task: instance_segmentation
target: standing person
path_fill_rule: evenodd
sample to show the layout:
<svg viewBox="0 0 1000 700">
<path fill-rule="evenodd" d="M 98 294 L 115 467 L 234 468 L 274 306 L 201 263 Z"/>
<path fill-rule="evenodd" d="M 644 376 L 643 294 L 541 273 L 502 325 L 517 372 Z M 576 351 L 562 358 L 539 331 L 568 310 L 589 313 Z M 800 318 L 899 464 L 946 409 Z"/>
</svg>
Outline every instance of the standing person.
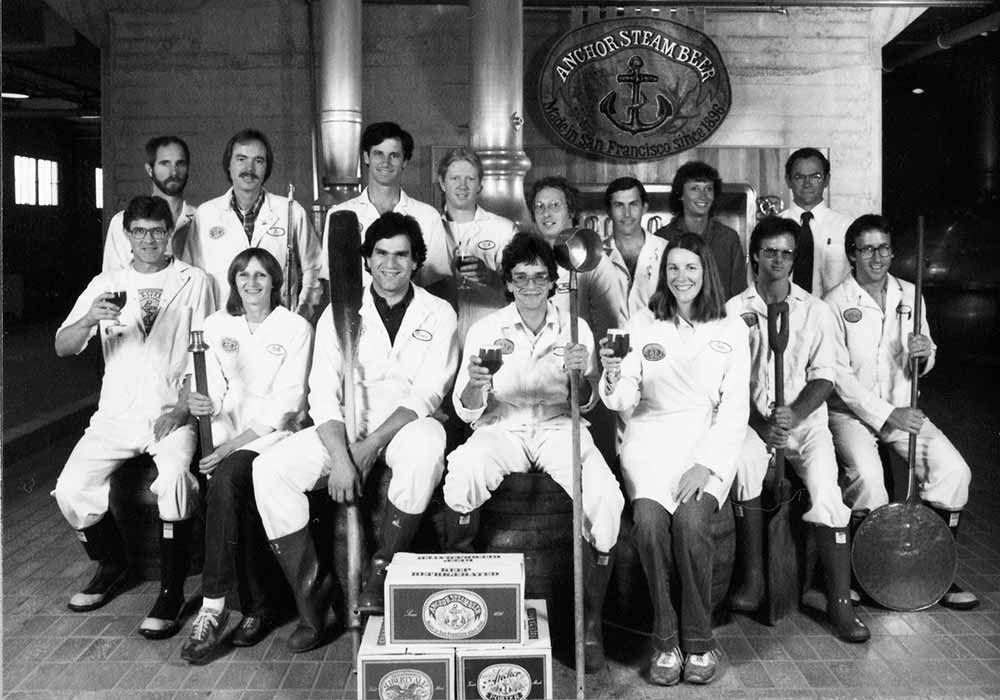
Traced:
<svg viewBox="0 0 1000 700">
<path fill-rule="evenodd" d="M 176 136 L 168 135 L 151 138 L 145 145 L 146 162 L 145 169 L 151 183 L 152 196 L 162 198 L 168 203 L 174 223 L 166 243 L 166 251 L 174 257 L 180 258 L 186 244 L 190 222 L 196 211 L 195 207 L 184 201 L 183 192 L 187 184 L 190 161 L 189 149 L 184 140 Z M 127 233 L 124 223 L 124 210 L 113 215 L 105 240 L 102 268 L 103 273 L 129 267 L 133 257 L 132 242 Z"/>
<path fill-rule="evenodd" d="M 835 393 L 829 398 L 830 425 L 837 454 L 844 467 L 843 479 L 844 497 L 859 522 L 870 511 L 888 503 L 882 464 L 877 447 L 879 442 L 887 444 L 901 457 L 907 458 L 910 434 L 918 436 L 915 469 L 921 500 L 944 519 L 957 539 L 960 514 L 968 500 L 971 469 L 948 438 L 918 409 L 909 407 L 911 389 L 910 358 L 918 358 L 921 376 L 929 372 L 934 364 L 936 352 L 924 312 L 921 316 L 922 334 L 913 335 L 912 315 L 916 307 L 914 285 L 888 273 L 893 254 L 892 232 L 886 218 L 871 213 L 857 218 L 846 231 L 845 249 L 853 274 L 824 297 L 834 312 L 839 337 L 848 354 L 840 364 Z M 980 602 L 973 593 L 964 591 L 953 582 L 940 604 L 956 609 L 972 609 Z"/>
<path fill-rule="evenodd" d="M 851 222 L 850 218 L 829 208 L 824 201 L 824 193 L 830 181 L 830 162 L 822 152 L 815 148 L 808 147 L 797 150 L 790 155 L 785 165 L 786 184 L 791 189 L 793 204 L 778 215 L 799 222 L 801 233 L 797 242 L 798 252 L 792 274 L 795 283 L 815 296 L 822 297 L 850 275 L 850 268 L 844 249 L 845 233 Z"/>
<path fill-rule="evenodd" d="M 63 514 L 80 539 L 89 557 L 98 563 L 97 572 L 83 590 L 71 597 L 67 607 L 79 613 L 103 607 L 130 578 L 122 539 L 109 506 L 110 476 L 129 459 L 144 453 L 152 456 L 158 473 L 149 490 L 156 496 L 160 520 L 160 556 L 161 586 L 157 599 L 138 632 L 149 639 L 169 638 L 179 630 L 178 620 L 184 603 L 183 586 L 189 566 L 191 518 L 197 508 L 199 485 L 189 468 L 196 446 L 195 432 L 188 421 L 187 351 L 191 326 L 201 327 L 212 298 L 210 283 L 203 272 L 171 257 L 166 246 L 174 224 L 168 203 L 160 197 L 141 196 L 132 199 L 124 211 L 123 221 L 135 254 L 129 268 L 101 273 L 90 282 L 57 332 L 54 347 L 60 358 L 81 353 L 96 335 L 104 350 L 105 368 L 97 411 L 67 461 L 52 492 Z M 125 291 L 125 303 L 119 306 L 110 290 Z"/>
<path fill-rule="evenodd" d="M 605 190 L 605 205 L 607 213 L 612 222 L 612 234 L 605 242 L 605 252 L 615 269 L 622 295 L 627 300 L 626 309 L 628 319 L 649 313 L 649 302 L 657 287 L 662 255 L 668 243 L 663 238 L 646 234 L 642 227 L 642 218 L 648 210 L 648 197 L 642 182 L 632 177 L 621 177 L 611 182 Z"/>
<path fill-rule="evenodd" d="M 408 548 L 444 470 L 445 430 L 433 416 L 452 383 L 457 363 L 456 315 L 449 305 L 411 282 L 427 255 L 418 223 L 411 217 L 392 212 L 380 216 L 366 231 L 362 252 L 372 281 L 364 292 L 354 380 L 357 435 L 347 435 L 344 422 L 343 359 L 329 306 L 319 319 L 309 384 L 309 407 L 314 426 L 294 434 L 258 456 L 253 468 L 254 489 L 266 533 L 296 597 L 301 622 L 288 641 L 292 652 L 306 651 L 322 644 L 326 637 L 326 615 L 332 584 L 332 573 L 323 569 L 308 529 L 309 509 L 305 493 L 326 479 L 330 496 L 339 503 L 350 503 L 360 496 L 363 481 L 378 458 L 393 471 L 377 547 L 359 603 L 359 609 L 381 615 L 386 570 L 396 552 Z"/>
<path fill-rule="evenodd" d="M 717 170 L 704 162 L 690 160 L 679 167 L 674 177 L 669 198 L 670 207 L 675 216 L 668 225 L 656 231 L 655 235 L 670 241 L 687 232 L 701 234 L 708 243 L 716 263 L 726 300 L 747 289 L 747 266 L 746 257 L 737 232 L 713 218 L 716 198 L 722 193 L 722 180 Z"/>
<path fill-rule="evenodd" d="M 751 373 L 750 425 L 737 464 L 737 546 L 742 558 L 743 583 L 730 599 L 732 609 L 743 612 L 754 612 L 763 602 L 765 591 L 763 549 L 764 530 L 760 496 L 769 461 L 768 451 L 780 448 L 808 490 L 812 507 L 803 515 L 804 522 L 812 523 L 827 590 L 827 615 L 838 636 L 846 642 L 866 642 L 871 634 L 854 613 L 850 595 L 850 508 L 844 503 L 838 484 L 838 471 L 825 403 L 838 373 L 836 323 L 828 306 L 790 280 L 800 226 L 789 219 L 775 217 L 762 220 L 752 231 L 749 248 L 756 284 L 726 303 L 727 314 L 742 317 L 750 329 Z M 789 338 L 784 356 L 784 406 L 774 407 L 774 368 L 767 330 L 767 305 L 787 301 Z"/>
<path fill-rule="evenodd" d="M 221 302 L 228 293 L 227 275 L 232 260 L 237 254 L 250 247 L 264 248 L 277 259 L 286 277 L 291 267 L 301 269 L 301 290 L 296 298 L 291 300 L 291 308 L 304 317 L 311 318 L 322 297 L 322 289 L 318 280 L 320 246 L 303 207 L 285 197 L 270 193 L 263 187 L 273 170 L 274 156 L 269 142 L 262 132 L 252 129 L 244 129 L 230 138 L 223 152 L 222 167 L 232 186 L 225 194 L 202 204 L 196 213 L 185 253 L 185 259 L 206 271 L 212 279 L 216 301 Z M 289 236 L 293 237 L 291 244 L 296 250 L 298 259 L 290 261 L 288 257 L 290 245 Z M 287 232 L 289 217 L 292 222 L 292 230 Z M 289 305 L 289 300 L 282 298 L 283 304 Z"/>
<path fill-rule="evenodd" d="M 569 371 L 576 369 L 591 379 L 594 375 L 593 338 L 584 319 L 579 320 L 579 344 L 570 345 L 569 317 L 559 312 L 550 300 L 558 277 L 554 253 L 548 242 L 534 234 L 518 233 L 503 251 L 501 270 L 513 303 L 475 323 L 466 336 L 464 348 L 465 371 L 460 372 L 452 396 L 457 415 L 475 428 L 471 437 L 450 454 L 443 492 L 446 505 L 446 552 L 470 552 L 479 526 L 479 510 L 508 473 L 529 471 L 533 466 L 546 472 L 572 497 L 571 420 Z M 580 430 L 583 481 L 584 551 L 586 672 L 597 672 L 605 666 L 601 618 L 624 501 L 619 487 L 586 428 Z M 503 363 L 497 374 L 492 376 L 479 358 L 480 347 L 501 347 Z M 583 401 L 592 386 L 585 381 L 581 386 Z"/>
<path fill-rule="evenodd" d="M 485 210 L 477 202 L 482 189 L 483 165 L 474 151 L 460 146 L 447 152 L 438 165 L 438 181 L 445 198 L 442 220 L 453 254 L 453 266 L 455 271 L 457 308 L 459 323 L 458 338 L 461 343 L 468 329 L 475 321 L 506 305 L 503 282 L 499 272 L 501 253 L 516 231 L 513 221 Z"/>
<path fill-rule="evenodd" d="M 258 454 L 299 428 L 299 413 L 305 409 L 305 387 L 311 354 L 312 327 L 306 320 L 281 306 L 282 270 L 275 257 L 262 248 L 248 248 L 235 257 L 228 272 L 229 293 L 225 308 L 210 316 L 204 324 L 208 394 L 191 391 L 187 403 L 192 416 L 211 418 L 215 450 L 201 459 L 198 467 L 208 480 L 205 534 L 205 560 L 202 575 L 202 604 L 180 656 L 193 664 L 210 660 L 227 622 L 226 596 L 238 591 L 243 619 L 231 638 L 233 646 L 251 646 L 261 641 L 278 622 L 279 612 L 276 606 L 274 581 L 284 580 L 273 554 L 262 552 L 266 539 L 254 498 L 251 467 Z"/>
<path fill-rule="evenodd" d="M 622 446 L 622 472 L 634 514 L 633 534 L 650 588 L 654 611 L 653 656 L 650 662 L 650 680 L 659 685 L 675 685 L 682 676 L 688 683 L 711 683 L 717 676 L 720 653 L 711 628 L 711 596 L 714 547 L 710 522 L 726 498 L 735 475 L 736 459 L 744 439 L 749 411 L 749 350 L 746 327 L 738 317 L 726 315 L 718 274 L 706 241 L 698 235 L 686 233 L 673 240 L 667 248 L 659 284 L 650 304 L 654 321 L 628 324 L 633 350 L 622 360 L 602 341 L 601 358 L 604 369 L 599 395 L 610 409 L 631 411 Z M 680 592 L 680 621 L 672 603 L 670 582 L 676 569 Z"/>
<path fill-rule="evenodd" d="M 362 159 L 366 169 L 366 186 L 360 195 L 331 208 L 327 214 L 323 237 L 321 279 L 329 279 L 328 258 L 331 216 L 335 211 L 348 210 L 357 214 L 363 239 L 368 227 L 384 213 L 393 212 L 413 217 L 418 223 L 427 251 L 427 258 L 414 281 L 443 298 L 448 298 L 448 282 L 453 274 L 451 265 L 453 246 L 449 246 L 440 214 L 433 206 L 412 198 L 402 188 L 403 174 L 413 155 L 414 143 L 412 135 L 393 122 L 377 122 L 366 127 L 361 138 Z"/>
<path fill-rule="evenodd" d="M 602 256 L 599 265 L 593 270 L 578 274 L 579 316 L 586 322 L 596 337 L 604 337 L 608 328 L 620 328 L 628 317 L 627 302 L 613 265 L 606 256 Z M 561 232 L 574 226 L 579 209 L 579 191 L 564 178 L 555 176 L 547 176 L 534 182 L 529 193 L 528 204 L 538 233 L 551 245 L 555 245 Z M 569 317 L 569 271 L 558 267 L 558 276 L 553 301 L 559 311 Z"/>
</svg>

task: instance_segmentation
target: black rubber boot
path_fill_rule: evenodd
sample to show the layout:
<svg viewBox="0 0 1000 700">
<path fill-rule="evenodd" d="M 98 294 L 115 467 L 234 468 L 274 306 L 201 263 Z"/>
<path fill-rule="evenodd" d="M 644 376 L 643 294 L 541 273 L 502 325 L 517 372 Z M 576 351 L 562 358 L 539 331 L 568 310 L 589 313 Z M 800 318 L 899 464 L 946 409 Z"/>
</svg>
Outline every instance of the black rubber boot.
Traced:
<svg viewBox="0 0 1000 700">
<path fill-rule="evenodd" d="M 603 641 L 602 619 L 603 607 L 613 567 L 614 550 L 606 554 L 595 551 L 589 542 L 583 541 L 584 580 L 584 642 L 585 674 L 601 672 L 606 666 Z"/>
<path fill-rule="evenodd" d="M 384 615 L 384 585 L 387 568 L 395 554 L 406 549 L 412 541 L 421 522 L 423 514 L 408 514 L 400 510 L 391 503 L 387 503 L 380 530 L 379 546 L 372 559 L 370 571 L 365 585 L 359 597 L 358 612 L 377 615 Z"/>
<path fill-rule="evenodd" d="M 763 544 L 764 540 L 762 499 L 759 497 L 736 503 L 736 513 L 743 513 L 735 518 L 736 528 L 736 540 L 738 559 L 742 564 L 741 586 L 729 598 L 729 608 L 735 612 L 750 613 L 757 611 L 764 601 L 766 592 L 766 584 L 764 574 Z"/>
<path fill-rule="evenodd" d="M 444 551 L 448 553 L 474 553 L 473 543 L 479 531 L 480 514 L 478 508 L 464 514 L 445 507 L 445 538 Z"/>
<path fill-rule="evenodd" d="M 139 628 L 139 634 L 149 639 L 166 639 L 177 633 L 180 627 L 179 620 L 184 604 L 184 585 L 190 565 L 190 544 L 192 521 L 189 519 L 175 522 L 161 522 L 160 547 L 161 588 L 156 602 Z"/>
<path fill-rule="evenodd" d="M 299 624 L 288 639 L 288 649 L 294 653 L 304 652 L 318 647 L 326 642 L 328 635 L 327 616 L 333 584 L 332 572 L 322 570 L 314 543 L 308 529 L 308 527 L 269 542 L 292 589 L 299 616 Z"/>
<path fill-rule="evenodd" d="M 72 596 L 67 605 L 70 610 L 77 612 L 84 612 L 100 608 L 109 602 L 114 596 L 128 581 L 129 573 L 124 544 L 112 513 L 108 511 L 97 523 L 78 531 L 84 548 L 91 560 L 98 562 L 98 570 L 82 591 Z"/>
<path fill-rule="evenodd" d="M 850 596 L 851 563 L 850 558 L 850 542 L 848 528 L 833 528 L 825 526 L 815 526 L 815 535 L 818 553 L 824 573 L 827 591 L 827 616 L 841 640 L 851 643 L 860 643 L 868 641 L 871 633 L 855 614 Z"/>
<path fill-rule="evenodd" d="M 957 610 L 970 610 L 978 607 L 980 601 L 974 593 L 964 590 L 953 581 L 948 590 L 942 598 L 940 604 L 945 607 Z M 957 541 L 961 510 L 948 510 L 924 503 L 943 519 L 951 531 L 953 538 Z"/>
</svg>

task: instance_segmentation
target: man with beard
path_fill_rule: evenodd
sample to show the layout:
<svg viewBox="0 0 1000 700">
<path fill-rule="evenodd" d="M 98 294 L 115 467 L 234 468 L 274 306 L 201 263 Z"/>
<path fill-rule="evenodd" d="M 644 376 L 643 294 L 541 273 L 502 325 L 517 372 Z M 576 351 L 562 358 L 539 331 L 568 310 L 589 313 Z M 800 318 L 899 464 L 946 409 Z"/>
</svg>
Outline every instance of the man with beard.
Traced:
<svg viewBox="0 0 1000 700">
<path fill-rule="evenodd" d="M 319 241 L 313 232 L 304 208 L 296 202 L 267 191 L 264 186 L 272 171 L 274 159 L 272 150 L 265 134 L 253 129 L 245 129 L 234 135 L 227 144 L 222 159 L 223 169 L 232 185 L 226 193 L 203 204 L 198 210 L 192 224 L 184 259 L 207 272 L 212 280 L 216 302 L 228 296 L 228 269 L 234 257 L 249 247 L 264 248 L 277 259 L 285 276 L 290 275 L 290 266 L 297 264 L 301 274 L 301 289 L 296 298 L 291 300 L 282 295 L 283 305 L 308 319 L 321 300 L 322 290 L 319 281 Z M 298 258 L 297 262 L 288 260 L 289 236 L 293 236 Z M 290 220 L 292 231 L 286 231 Z"/>
<path fill-rule="evenodd" d="M 190 222 L 195 215 L 195 207 L 183 201 L 183 192 L 187 183 L 190 158 L 187 144 L 178 136 L 166 135 L 152 138 L 145 144 L 146 158 L 145 170 L 152 184 L 152 196 L 164 199 L 168 204 L 175 223 L 166 244 L 167 253 L 178 258 L 185 247 Z M 123 226 L 124 209 L 115 214 L 110 223 L 105 241 L 102 271 L 107 272 L 118 269 L 128 268 L 133 259 L 132 244 Z"/>
</svg>

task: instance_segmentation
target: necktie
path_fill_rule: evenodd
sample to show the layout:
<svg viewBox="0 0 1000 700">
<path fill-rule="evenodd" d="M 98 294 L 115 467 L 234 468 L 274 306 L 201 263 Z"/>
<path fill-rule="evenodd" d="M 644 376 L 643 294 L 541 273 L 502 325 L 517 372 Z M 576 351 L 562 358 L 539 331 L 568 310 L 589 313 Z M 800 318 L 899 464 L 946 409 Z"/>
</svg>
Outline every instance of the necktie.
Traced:
<svg viewBox="0 0 1000 700">
<path fill-rule="evenodd" d="M 810 222 L 815 216 L 810 212 L 804 212 L 801 216 L 801 234 L 797 242 L 796 255 L 792 273 L 794 282 L 808 292 L 812 293 L 812 285 L 814 250 L 813 237 Z"/>
</svg>

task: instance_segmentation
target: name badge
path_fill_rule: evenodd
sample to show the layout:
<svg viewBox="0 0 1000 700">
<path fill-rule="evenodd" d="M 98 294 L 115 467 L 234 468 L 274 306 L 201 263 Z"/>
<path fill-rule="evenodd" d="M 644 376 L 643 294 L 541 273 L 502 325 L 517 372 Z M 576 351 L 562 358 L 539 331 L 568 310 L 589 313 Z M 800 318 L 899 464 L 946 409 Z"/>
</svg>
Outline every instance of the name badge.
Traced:
<svg viewBox="0 0 1000 700">
<path fill-rule="evenodd" d="M 642 350 L 642 355 L 645 360 L 653 362 L 663 360 L 666 356 L 665 349 L 658 343 L 651 343 L 644 346 Z"/>
</svg>

